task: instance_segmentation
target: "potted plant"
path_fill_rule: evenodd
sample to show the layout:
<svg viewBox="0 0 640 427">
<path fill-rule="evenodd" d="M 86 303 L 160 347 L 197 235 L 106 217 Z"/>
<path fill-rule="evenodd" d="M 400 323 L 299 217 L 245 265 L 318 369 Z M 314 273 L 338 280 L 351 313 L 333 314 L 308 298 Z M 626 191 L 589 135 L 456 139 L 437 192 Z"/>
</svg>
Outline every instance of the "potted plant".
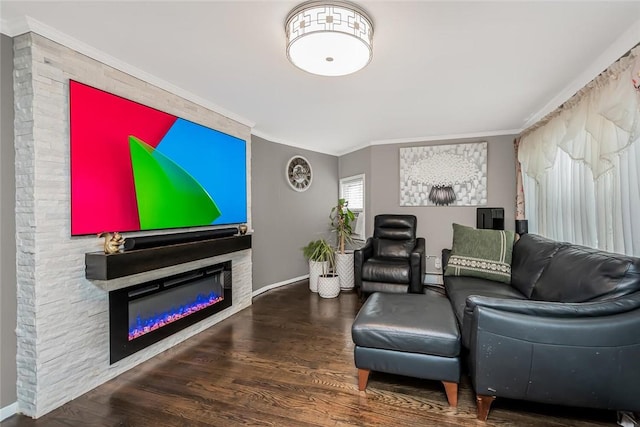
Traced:
<svg viewBox="0 0 640 427">
<path fill-rule="evenodd" d="M 333 298 L 338 296 L 340 292 L 340 285 L 339 276 L 336 272 L 335 263 L 336 258 L 335 250 L 325 239 L 320 239 L 317 243 L 314 253 L 315 258 L 326 260 L 326 264 L 323 265 L 322 274 L 319 275 L 317 281 L 317 290 L 320 297 L 325 298 Z"/>
<path fill-rule="evenodd" d="M 352 237 L 353 231 L 352 225 L 355 220 L 355 216 L 353 212 L 348 209 L 348 201 L 342 198 L 338 200 L 337 205 L 332 208 L 329 217 L 332 230 L 336 233 L 337 240 L 336 267 L 337 273 L 340 279 L 340 288 L 346 290 L 354 288 L 354 269 L 353 250 L 349 251 L 345 250 L 346 244 L 353 241 Z"/>
<path fill-rule="evenodd" d="M 309 289 L 313 292 L 318 292 L 318 277 L 329 268 L 328 260 L 321 256 L 318 247 L 322 244 L 322 240 L 315 240 L 310 242 L 304 247 L 302 249 L 304 257 L 309 261 Z"/>
</svg>

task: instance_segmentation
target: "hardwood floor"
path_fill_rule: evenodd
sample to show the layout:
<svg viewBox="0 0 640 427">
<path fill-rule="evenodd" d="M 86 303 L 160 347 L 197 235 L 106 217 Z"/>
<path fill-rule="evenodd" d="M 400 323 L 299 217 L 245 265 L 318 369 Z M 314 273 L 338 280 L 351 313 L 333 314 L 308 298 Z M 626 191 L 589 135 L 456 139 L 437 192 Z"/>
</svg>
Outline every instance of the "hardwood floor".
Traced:
<svg viewBox="0 0 640 427">
<path fill-rule="evenodd" d="M 438 381 L 427 381 L 372 372 L 366 392 L 359 392 L 357 371 L 353 363 L 353 346 L 350 333 L 351 324 L 360 305 L 355 293 L 343 293 L 336 299 L 324 300 L 309 292 L 307 281 L 267 292 L 257 297 L 251 307 L 93 390 L 37 420 L 16 415 L 3 422 L 1 426 L 230 426 L 241 425 L 274 426 L 594 426 L 615 425 L 615 413 L 554 406 L 544 406 L 501 399 L 495 401 L 486 423 L 476 420 L 475 400 L 465 377 L 460 387 L 458 408 L 449 408 L 442 384 Z"/>
</svg>

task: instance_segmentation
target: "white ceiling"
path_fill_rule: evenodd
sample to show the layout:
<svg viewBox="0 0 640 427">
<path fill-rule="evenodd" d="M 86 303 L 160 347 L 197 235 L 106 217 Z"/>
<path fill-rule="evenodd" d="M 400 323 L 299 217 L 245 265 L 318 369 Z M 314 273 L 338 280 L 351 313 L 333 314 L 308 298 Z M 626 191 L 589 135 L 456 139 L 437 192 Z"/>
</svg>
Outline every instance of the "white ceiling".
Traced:
<svg viewBox="0 0 640 427">
<path fill-rule="evenodd" d="M 570 1 L 558 2 L 359 1 L 374 20 L 374 58 L 367 68 L 349 76 L 332 78 L 309 75 L 288 63 L 285 52 L 284 20 L 297 1 L 99 1 L 0 1 L 1 32 L 14 36 L 28 29 L 34 30 L 179 94 L 254 126 L 253 133 L 273 141 L 337 155 L 380 142 L 421 141 L 453 137 L 516 133 L 558 105 L 640 40 L 640 2 L 619 2 Z"/>
</svg>

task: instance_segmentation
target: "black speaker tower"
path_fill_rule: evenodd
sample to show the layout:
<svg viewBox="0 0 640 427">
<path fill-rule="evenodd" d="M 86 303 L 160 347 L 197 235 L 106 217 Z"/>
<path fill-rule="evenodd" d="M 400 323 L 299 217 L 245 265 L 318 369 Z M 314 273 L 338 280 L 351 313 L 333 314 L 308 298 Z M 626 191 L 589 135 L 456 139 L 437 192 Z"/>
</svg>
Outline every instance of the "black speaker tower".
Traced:
<svg viewBox="0 0 640 427">
<path fill-rule="evenodd" d="M 516 233 L 520 235 L 527 234 L 528 232 L 528 220 L 515 220 L 515 229 Z"/>
</svg>

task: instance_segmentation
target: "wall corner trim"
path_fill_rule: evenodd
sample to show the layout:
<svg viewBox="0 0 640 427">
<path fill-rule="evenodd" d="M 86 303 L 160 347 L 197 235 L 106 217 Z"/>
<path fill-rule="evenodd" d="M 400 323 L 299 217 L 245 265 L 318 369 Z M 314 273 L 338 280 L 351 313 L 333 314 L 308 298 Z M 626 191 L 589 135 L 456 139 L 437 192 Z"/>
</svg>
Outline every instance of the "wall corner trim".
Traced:
<svg viewBox="0 0 640 427">
<path fill-rule="evenodd" d="M 262 287 L 252 292 L 252 298 L 254 298 L 265 292 L 279 287 L 284 286 L 298 282 L 309 278 L 309 274 L 300 276 L 290 279 Z"/>
<path fill-rule="evenodd" d="M 0 408 L 0 422 L 1 422 L 17 413 L 17 402 L 15 402 L 11 404 L 4 407 Z"/>
</svg>

